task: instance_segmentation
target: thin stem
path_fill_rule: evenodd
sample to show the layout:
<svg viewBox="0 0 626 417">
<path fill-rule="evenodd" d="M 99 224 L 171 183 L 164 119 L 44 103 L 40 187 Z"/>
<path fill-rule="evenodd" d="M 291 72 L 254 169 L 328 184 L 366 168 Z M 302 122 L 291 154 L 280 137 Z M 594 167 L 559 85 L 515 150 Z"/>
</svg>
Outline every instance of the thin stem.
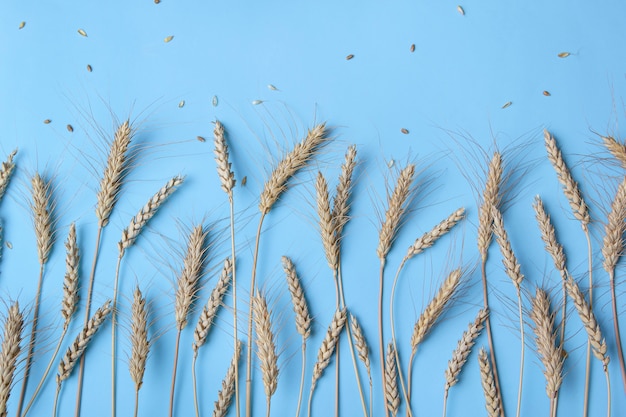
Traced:
<svg viewBox="0 0 626 417">
<path fill-rule="evenodd" d="M 335 370 L 335 407 L 334 409 L 335 413 L 335 417 L 339 417 L 339 400 L 340 378 L 340 341 L 339 338 L 336 345 L 335 354 L 336 363 Z M 333 270 L 333 276 L 335 284 L 336 294 L 336 309 L 339 310 L 340 308 L 340 291 L 339 287 L 338 270 Z"/>
<path fill-rule="evenodd" d="M 521 291 L 518 285 L 517 290 L 519 316 L 520 332 L 521 342 L 520 365 L 520 371 L 518 391 L 518 397 L 516 417 L 520 417 L 522 394 L 524 367 L 525 345 L 524 325 L 522 307 Z"/>
<path fill-rule="evenodd" d="M 236 268 L 235 232 L 234 223 L 234 201 L 231 190 L 229 194 L 230 216 L 231 251 L 232 265 L 232 280 L 233 302 L 233 327 L 234 349 L 237 350 L 238 340 L 237 302 L 237 291 Z M 234 361 L 235 381 L 235 395 L 236 417 L 240 416 L 239 382 L 239 370 L 238 361 Z"/>
<path fill-rule="evenodd" d="M 381 259 L 380 262 L 379 293 L 378 306 L 378 321 L 379 343 L 379 356 L 381 372 L 381 376 L 383 400 L 385 399 L 385 393 L 386 381 L 385 372 L 384 365 L 385 367 L 384 349 L 383 326 L 383 299 L 384 279 L 384 275 L 385 259 Z M 389 417 L 389 413 L 385 402 L 384 408 L 386 417 Z"/>
<path fill-rule="evenodd" d="M 442 417 L 446 417 L 447 409 L 448 390 L 447 386 L 444 391 L 443 406 L 443 410 Z"/>
<path fill-rule="evenodd" d="M 21 415 L 23 403 L 25 399 L 26 390 L 31 368 L 36 336 L 36 332 L 38 321 L 42 284 L 44 271 L 44 263 L 40 263 L 40 268 L 35 302 L 33 319 L 30 338 L 27 353 L 24 373 L 20 395 L 17 405 L 17 411 L 16 416 L 20 417 Z"/>
<path fill-rule="evenodd" d="M 196 368 L 196 362 L 198 354 L 197 355 L 197 351 L 198 350 L 194 351 L 194 355 L 192 361 L 192 382 L 193 388 L 194 404 L 196 417 L 199 417 L 199 406 L 197 392 Z"/>
<path fill-rule="evenodd" d="M 139 389 L 136 389 L 135 392 L 135 402 L 134 417 L 137 417 L 138 415 L 139 396 Z"/>
<path fill-rule="evenodd" d="M 615 282 L 614 269 L 609 274 L 612 306 L 614 330 L 617 347 L 617 352 L 620 365 L 620 369 L 624 386 L 624 389 L 626 393 L 626 368 L 625 366 L 619 327 L 618 315 L 616 297 L 615 286 Z"/>
<path fill-rule="evenodd" d="M 556 417 L 556 399 L 557 398 L 554 397 L 550 398 L 550 417 Z"/>
<path fill-rule="evenodd" d="M 585 371 L 585 384 L 584 393 L 583 416 L 586 417 L 588 416 L 590 385 L 591 361 L 591 343 L 588 339 L 587 344 L 586 360 Z M 589 307 L 592 308 L 593 304 L 593 299 L 592 258 L 592 250 L 590 236 L 587 226 L 583 223 L 582 227 L 586 237 L 588 250 L 588 257 L 589 293 Z"/>
<path fill-rule="evenodd" d="M 32 406 L 39 392 L 43 386 L 59 351 L 65 336 L 68 330 L 69 326 L 66 322 L 63 328 L 63 330 L 53 354 L 39 383 L 36 389 L 29 402 L 25 408 L 22 417 L 25 417 L 28 412 Z"/>
<path fill-rule="evenodd" d="M 59 382 L 58 381 L 57 386 L 53 408 L 52 417 L 56 417 L 57 415 L 57 408 L 60 395 L 61 386 L 61 382 Z"/>
<path fill-rule="evenodd" d="M 177 367 L 178 362 L 179 346 L 181 334 L 181 329 L 179 329 L 177 333 L 176 343 L 175 348 L 174 362 L 172 376 L 170 395 L 169 417 L 173 417 L 174 398 Z"/>
<path fill-rule="evenodd" d="M 90 317 L 90 312 L 96 268 L 100 245 L 101 237 L 103 228 L 101 225 L 98 229 L 96 239 L 96 243 L 90 275 L 86 304 L 84 326 L 86 326 Z M 82 390 L 84 374 L 86 351 L 81 357 L 79 365 L 79 372 L 78 376 L 75 412 L 75 417 L 79 417 L 81 408 Z"/>
<path fill-rule="evenodd" d="M 561 317 L 560 343 L 562 349 L 564 347 L 565 333 L 566 326 L 567 306 L 567 283 L 565 279 L 563 279 L 562 288 L 563 297 L 563 301 Z"/>
<path fill-rule="evenodd" d="M 271 396 L 268 396 L 267 399 L 266 403 L 267 403 L 266 413 L 266 417 L 270 417 L 271 403 Z"/>
<path fill-rule="evenodd" d="M 407 373 L 407 397 L 408 399 L 407 404 L 410 403 L 411 397 L 411 390 L 412 374 L 413 362 L 417 352 L 417 346 L 416 348 L 412 350 L 409 360 L 408 368 Z M 407 407 L 407 417 L 410 415 L 408 415 L 409 409 L 409 407 Z"/>
<path fill-rule="evenodd" d="M 373 417 L 373 384 L 372 380 L 371 373 L 368 368 L 369 389 L 369 417 Z"/>
<path fill-rule="evenodd" d="M 315 390 L 316 382 L 313 382 L 310 389 L 310 393 L 308 403 L 307 412 L 307 416 L 310 417 L 311 417 L 312 402 L 314 390 Z"/>
<path fill-rule="evenodd" d="M 252 380 L 251 376 L 252 360 L 252 315 L 254 299 L 253 297 L 255 286 L 256 272 L 258 257 L 260 236 L 265 215 L 263 212 L 260 218 L 256 237 L 250 286 L 250 297 L 248 314 L 247 355 L 246 380 L 246 417 L 251 417 L 251 407 L 252 389 L 251 384 Z"/>
<path fill-rule="evenodd" d="M 116 353 L 117 319 L 117 306 L 118 290 L 120 267 L 123 256 L 123 252 L 120 252 L 117 262 L 114 283 L 114 291 L 111 316 L 111 350 L 112 354 L 111 359 L 111 395 L 112 417 L 115 417 L 116 413 L 116 360 L 117 356 Z"/>
<path fill-rule="evenodd" d="M 611 388 L 608 368 L 605 364 L 604 369 L 604 371 L 606 380 L 607 388 L 607 417 L 611 417 Z"/>
<path fill-rule="evenodd" d="M 299 393 L 297 409 L 296 413 L 296 417 L 299 417 L 300 414 L 301 404 L 303 396 L 303 391 L 305 379 L 306 352 L 306 340 L 303 336 L 302 345 L 302 368 L 300 388 Z"/>
</svg>

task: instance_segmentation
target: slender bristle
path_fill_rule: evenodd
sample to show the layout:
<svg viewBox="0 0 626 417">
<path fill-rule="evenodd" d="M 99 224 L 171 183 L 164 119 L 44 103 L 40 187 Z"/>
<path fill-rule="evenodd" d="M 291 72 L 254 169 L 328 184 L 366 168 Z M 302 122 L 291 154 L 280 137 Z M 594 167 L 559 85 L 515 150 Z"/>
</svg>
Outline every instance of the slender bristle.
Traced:
<svg viewBox="0 0 626 417">
<path fill-rule="evenodd" d="M 187 325 L 187 317 L 196 295 L 198 282 L 200 279 L 205 260 L 205 242 L 207 235 L 202 225 L 197 225 L 193 229 L 189 236 L 186 255 L 183 264 L 183 268 L 177 283 L 177 288 L 175 302 L 175 318 L 178 330 L 182 330 Z"/>
<path fill-rule="evenodd" d="M 499 397 L 497 393 L 495 382 L 488 356 L 484 348 L 480 348 L 478 357 L 481 376 L 481 381 L 486 401 L 486 405 L 485 406 L 489 417 L 500 417 L 501 413 L 501 405 Z"/>
<path fill-rule="evenodd" d="M 19 305 L 16 301 L 9 309 L 7 317 L 4 324 L 4 334 L 1 346 L 0 359 L 0 417 L 7 417 L 7 404 L 10 394 L 16 370 L 17 360 L 21 352 L 22 333 L 24 325 L 23 316 L 19 309 Z"/>
<path fill-rule="evenodd" d="M 379 234 L 379 241 L 377 249 L 377 257 L 383 262 L 392 246 L 406 211 L 415 176 L 415 164 L 409 164 L 399 174 L 396 185 L 392 193 L 387 198 L 388 207 Z"/>
<path fill-rule="evenodd" d="M 502 215 L 499 209 L 496 206 L 492 207 L 493 227 L 497 242 L 502 254 L 503 259 L 502 260 L 506 273 L 512 281 L 518 292 L 525 275 L 521 274 L 521 267 L 514 253 L 507 233 L 505 229 Z"/>
<path fill-rule="evenodd" d="M 242 343 L 238 340 L 236 345 L 234 354 L 224 380 L 222 382 L 222 387 L 218 394 L 218 398 L 215 404 L 213 415 L 213 417 L 225 417 L 231 404 L 233 396 L 235 392 L 235 368 L 240 356 Z"/>
<path fill-rule="evenodd" d="M 0 200 L 2 200 L 8 186 L 10 179 L 15 168 L 15 164 L 13 160 L 17 152 L 17 149 L 12 152 L 12 153 L 8 155 L 7 160 L 3 162 L 0 166 Z"/>
<path fill-rule="evenodd" d="M 220 277 L 200 315 L 197 325 L 194 331 L 194 339 L 193 348 L 195 352 L 205 343 L 208 335 L 223 299 L 229 288 L 232 277 L 232 261 L 228 257 L 225 261 Z"/>
<path fill-rule="evenodd" d="M 217 170 L 221 185 L 222 190 L 232 197 L 232 191 L 236 183 L 236 181 L 229 160 L 229 151 L 225 136 L 224 127 L 220 121 L 216 119 L 215 123 L 214 134 L 214 145 L 215 147 L 214 152 L 217 165 Z"/>
<path fill-rule="evenodd" d="M 333 201 L 332 217 L 335 227 L 336 238 L 340 240 L 345 226 L 349 219 L 350 200 L 350 196 L 352 192 L 353 180 L 353 173 L 356 166 L 356 162 L 357 150 L 355 145 L 350 145 L 346 153 L 344 163 L 342 164 L 341 171 L 336 189 L 336 194 Z"/>
<path fill-rule="evenodd" d="M 346 317 L 347 313 L 345 308 L 342 310 L 337 310 L 334 315 L 321 346 L 318 352 L 317 361 L 314 367 L 312 382 L 313 387 L 317 380 L 322 376 L 323 372 L 329 364 L 335 350 L 340 335 L 346 321 Z"/>
<path fill-rule="evenodd" d="M 468 328 L 463 334 L 461 338 L 458 342 L 457 348 L 453 352 L 452 357 L 448 362 L 448 366 L 445 372 L 446 383 L 445 388 L 446 391 L 457 383 L 458 379 L 463 367 L 466 362 L 477 339 L 481 331 L 484 327 L 484 323 L 488 315 L 488 311 L 484 309 L 481 309 L 473 322 L 469 324 Z"/>
<path fill-rule="evenodd" d="M 132 308 L 131 335 L 131 345 L 132 347 L 129 368 L 131 378 L 135 384 L 136 392 L 140 389 L 143 383 L 143 379 L 145 371 L 147 359 L 149 354 L 151 342 L 148 338 L 148 313 L 146 304 L 146 300 L 143 296 L 138 285 L 134 292 Z"/>
<path fill-rule="evenodd" d="M 483 192 L 483 198 L 482 203 L 479 208 L 479 222 L 477 236 L 477 245 L 483 261 L 487 258 L 487 252 L 491 242 L 492 236 L 492 226 L 493 220 L 492 207 L 499 207 L 501 200 L 501 189 L 503 178 L 503 172 L 502 157 L 499 152 L 495 152 L 489 164 L 487 178 Z"/>
<path fill-rule="evenodd" d="M 303 288 L 298 277 L 295 266 L 289 257 L 283 256 L 282 261 L 283 268 L 286 276 L 289 290 L 291 295 L 293 307 L 296 317 L 296 326 L 297 332 L 305 339 L 309 338 L 311 331 L 311 319 Z"/>
<path fill-rule="evenodd" d="M 176 176 L 171 179 L 160 189 L 150 199 L 131 220 L 129 226 L 123 230 L 121 239 L 118 245 L 121 257 L 125 250 L 134 244 L 137 238 L 150 219 L 154 216 L 159 208 L 184 180 L 183 176 Z"/>
<path fill-rule="evenodd" d="M 603 241 L 602 253 L 604 258 L 603 265 L 604 269 L 610 274 L 614 271 L 618 261 L 622 254 L 624 249 L 624 243 L 623 236 L 626 229 L 626 225 L 625 221 L 626 215 L 626 178 L 623 179 L 618 188 L 614 199 L 611 206 L 611 210 L 608 215 L 607 222 L 605 226 L 605 235 Z"/>
<path fill-rule="evenodd" d="M 389 343 L 387 347 L 385 366 L 385 395 L 386 407 L 392 414 L 395 417 L 397 416 L 400 403 L 400 399 L 397 381 L 398 377 L 398 372 L 395 355 L 395 350 L 392 343 Z"/>
<path fill-rule="evenodd" d="M 33 212 L 34 226 L 36 237 L 39 263 L 42 265 L 47 262 L 52 246 L 53 241 L 52 218 L 52 211 L 54 204 L 52 200 L 52 190 L 50 181 L 44 180 L 37 172 L 32 179 L 32 194 L 33 202 L 31 206 Z"/>
<path fill-rule="evenodd" d="M 97 195 L 96 215 L 99 221 L 99 227 L 104 227 L 108 224 L 111 213 L 117 201 L 124 177 L 128 168 L 128 158 L 127 154 L 133 135 L 133 131 L 128 120 L 126 120 L 119 126 L 115 132 L 107 162 L 100 185 L 100 189 Z"/>
<path fill-rule="evenodd" d="M 338 267 L 339 250 L 338 239 L 336 233 L 336 226 L 331 212 L 328 187 L 327 183 L 321 172 L 318 172 L 315 188 L 316 192 L 317 212 L 320 219 L 319 224 L 322 241 L 325 254 L 328 264 L 332 271 L 336 271 Z"/>
<path fill-rule="evenodd" d="M 405 256 L 405 260 L 408 260 L 422 252 L 426 249 L 432 247 L 438 239 L 447 233 L 460 221 L 465 217 L 465 208 L 459 208 L 449 216 L 419 238 L 410 246 Z"/>
<path fill-rule="evenodd" d="M 65 244 L 66 248 L 66 273 L 64 279 L 63 288 L 62 313 L 65 327 L 69 326 L 72 316 L 77 309 L 79 297 L 78 291 L 79 275 L 79 262 L 80 258 L 79 249 L 77 244 L 77 240 L 75 223 L 71 223 L 67 240 Z"/>
<path fill-rule="evenodd" d="M 266 397 L 269 399 L 276 391 L 279 373 L 278 364 L 278 357 L 276 349 L 274 332 L 272 330 L 272 320 L 271 313 L 268 307 L 266 299 L 264 295 L 257 291 L 257 293 L 254 297 L 254 311 L 253 316 L 255 324 L 257 352 L 257 355 L 261 364 L 261 368 Z"/>
<path fill-rule="evenodd" d="M 292 177 L 312 159 L 321 146 L 330 140 L 326 132 L 325 124 L 319 124 L 309 131 L 303 141 L 297 144 L 292 151 L 287 154 L 284 159 L 280 161 L 266 182 L 263 190 L 260 196 L 259 209 L 262 214 L 267 214 L 287 187 L 288 180 Z"/>
</svg>

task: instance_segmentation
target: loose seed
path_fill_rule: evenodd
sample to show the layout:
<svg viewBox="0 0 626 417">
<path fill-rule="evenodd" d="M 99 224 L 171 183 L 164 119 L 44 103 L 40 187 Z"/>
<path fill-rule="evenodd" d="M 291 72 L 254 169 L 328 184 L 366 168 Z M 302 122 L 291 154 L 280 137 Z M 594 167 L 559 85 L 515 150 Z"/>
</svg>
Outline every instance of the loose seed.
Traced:
<svg viewBox="0 0 626 417">
<path fill-rule="evenodd" d="M 13 249 L 13 246 L 11 242 L 10 241 L 6 241 L 5 243 L 8 249 Z"/>
<path fill-rule="evenodd" d="M 88 36 L 86 32 L 82 29 L 78 29 L 78 32 L 81 36 L 86 37 Z"/>
<path fill-rule="evenodd" d="M 201 142 L 206 142 L 206 139 L 205 138 L 201 136 L 197 136 L 197 140 Z"/>
<path fill-rule="evenodd" d="M 160 0 L 154 0 L 155 5 L 156 4 L 159 4 L 160 2 Z"/>
<path fill-rule="evenodd" d="M 544 90 L 543 93 L 544 96 L 551 96 L 551 93 L 546 90 Z"/>
<path fill-rule="evenodd" d="M 46 119 L 42 122 L 45 124 L 49 124 L 51 123 L 51 119 Z"/>
<path fill-rule="evenodd" d="M 562 52 L 558 54 L 558 57 L 561 58 L 565 58 L 571 55 L 570 54 L 569 52 Z"/>
<path fill-rule="evenodd" d="M 279 91 L 278 90 L 274 85 L 270 84 L 267 85 L 269 86 L 267 86 L 269 90 L 275 91 Z"/>
<path fill-rule="evenodd" d="M 218 97 L 214 95 L 212 98 L 212 103 L 213 107 L 216 107 L 218 104 Z"/>
<path fill-rule="evenodd" d="M 354 55 L 352 54 L 350 54 L 346 56 L 346 60 L 350 60 L 354 58 Z"/>
<path fill-rule="evenodd" d="M 395 162 L 393 159 L 390 159 L 387 164 L 388 168 L 392 168 L 394 166 Z"/>
<path fill-rule="evenodd" d="M 20 22 L 19 27 L 18 27 L 20 30 L 24 28 L 26 23 L 27 22 L 24 21 Z"/>
<path fill-rule="evenodd" d="M 247 176 L 244 176 L 241 181 L 241 185 L 244 186 L 247 184 Z"/>
<path fill-rule="evenodd" d="M 462 6 L 458 5 L 457 7 L 457 11 L 463 16 L 465 15 L 465 12 Z"/>
<path fill-rule="evenodd" d="M 401 131 L 403 134 L 409 134 L 409 132 L 406 128 L 402 128 Z"/>
<path fill-rule="evenodd" d="M 512 102 L 510 101 L 506 102 L 502 107 L 502 109 L 504 109 L 512 105 Z"/>
<path fill-rule="evenodd" d="M 70 124 L 69 123 L 66 127 L 68 131 L 68 132 L 72 133 L 74 130 L 72 125 Z"/>
<path fill-rule="evenodd" d="M 411 44 L 410 49 L 410 51 L 412 54 L 415 50 L 415 44 Z"/>
<path fill-rule="evenodd" d="M 88 64 L 87 67 L 86 66 L 88 72 L 92 72 L 92 66 Z"/>
<path fill-rule="evenodd" d="M 258 105 L 263 103 L 263 100 L 253 100 L 252 103 L 254 105 Z"/>
<path fill-rule="evenodd" d="M 172 35 L 168 36 L 164 39 L 165 44 L 166 43 L 169 43 L 172 39 L 173 41 L 174 36 Z"/>
<path fill-rule="evenodd" d="M 179 109 L 180 108 L 184 107 L 185 103 L 185 101 L 183 100 L 181 100 L 178 105 Z"/>
</svg>

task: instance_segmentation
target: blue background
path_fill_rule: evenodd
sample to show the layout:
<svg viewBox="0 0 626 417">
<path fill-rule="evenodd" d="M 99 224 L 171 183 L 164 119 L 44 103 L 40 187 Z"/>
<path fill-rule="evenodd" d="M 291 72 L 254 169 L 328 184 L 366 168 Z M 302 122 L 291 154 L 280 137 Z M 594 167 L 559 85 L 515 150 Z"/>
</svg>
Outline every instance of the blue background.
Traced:
<svg viewBox="0 0 626 417">
<path fill-rule="evenodd" d="M 462 4 L 466 14 L 461 17 L 454 2 L 297 2 L 275 1 L 253 2 L 147 1 L 135 2 L 5 1 L 0 7 L 0 155 L 19 147 L 18 170 L 0 207 L 6 237 L 14 249 L 4 249 L 0 267 L 0 292 L 5 303 L 13 299 L 32 310 L 38 267 L 30 211 L 30 177 L 38 170 L 54 180 L 57 205 L 58 232 L 44 281 L 41 327 L 29 393 L 43 371 L 61 329 L 60 304 L 65 253 L 62 245 L 72 220 L 78 224 L 83 284 L 87 280 L 97 225 L 94 213 L 95 195 L 115 122 L 130 117 L 137 128 L 140 153 L 104 234 L 94 297 L 95 306 L 111 296 L 119 233 L 148 198 L 170 177 L 181 172 L 188 178 L 127 255 L 122 266 L 121 338 L 117 412 L 124 416 L 132 410 L 135 389 L 125 368 L 128 349 L 129 309 L 134 284 L 139 283 L 151 302 L 154 343 L 140 397 L 140 415 L 163 415 L 168 402 L 175 331 L 173 313 L 174 281 L 179 271 L 187 232 L 197 221 L 212 226 L 211 261 L 197 309 L 206 301 L 223 258 L 229 254 L 227 200 L 219 185 L 212 156 L 212 120 L 221 119 L 228 132 L 235 174 L 240 307 L 245 311 L 254 232 L 258 220 L 257 197 L 272 166 L 316 122 L 327 121 L 336 137 L 308 171 L 302 172 L 265 222 L 258 276 L 272 302 L 279 336 L 281 376 L 273 403 L 274 415 L 294 415 L 300 371 L 299 344 L 279 258 L 284 254 L 293 258 L 303 279 L 316 325 L 308 346 L 307 391 L 315 356 L 334 310 L 334 288 L 316 227 L 313 180 L 319 168 L 334 186 L 346 146 L 356 143 L 360 159 L 351 220 L 344 241 L 344 280 L 348 306 L 362 324 L 371 347 L 377 346 L 376 313 L 378 260 L 375 251 L 386 178 L 393 181 L 397 168 L 416 161 L 423 184 L 389 258 L 388 274 L 392 275 L 410 243 L 458 207 L 466 207 L 468 218 L 434 248 L 409 263 L 398 286 L 397 331 L 405 370 L 413 324 L 447 272 L 460 265 L 468 269 L 463 295 L 421 347 L 414 368 L 414 414 L 440 414 L 446 364 L 459 337 L 482 303 L 475 239 L 478 194 L 482 186 L 486 162 L 495 148 L 503 150 L 509 168 L 518 168 L 505 223 L 526 277 L 523 289 L 532 294 L 536 285 L 543 285 L 558 295 L 559 279 L 543 249 L 531 204 L 539 193 L 553 217 L 574 275 L 586 282 L 586 244 L 544 152 L 542 128 L 554 132 L 592 209 L 594 249 L 599 255 L 603 223 L 621 172 L 602 147 L 599 135 L 622 136 L 625 47 L 622 41 L 626 4 L 616 1 L 589 2 L 575 1 L 531 2 L 468 1 Z M 519 341 L 514 288 L 505 275 L 494 244 L 488 265 L 495 339 L 507 413 L 514 413 L 517 394 Z M 224 308 L 198 359 L 202 414 L 209 414 L 232 353 L 232 315 Z M 88 348 L 83 415 L 109 414 L 110 326 Z M 574 311 L 569 309 L 568 354 L 559 410 L 562 416 L 581 412 L 586 337 Z M 610 347 L 614 415 L 626 408 L 626 402 L 614 350 L 607 278 L 596 255 L 596 311 Z M 448 416 L 482 415 L 484 401 L 474 352 L 449 398 Z M 549 412 L 542 371 L 528 330 L 522 415 Z M 198 311 L 183 334 L 176 394 L 177 415 L 193 414 L 190 371 L 192 331 Z M 346 341 L 342 339 L 341 408 L 343 415 L 358 415 L 360 408 Z M 606 413 L 606 387 L 599 363 L 592 361 L 591 416 Z M 333 402 L 333 363 L 315 391 L 314 414 L 329 415 Z M 64 384 L 59 415 L 69 415 L 74 408 L 75 375 Z M 31 412 L 35 415 L 50 413 L 54 391 L 51 380 Z M 258 369 L 255 378 L 254 414 L 262 414 L 265 402 Z M 375 383 L 375 415 L 382 413 L 380 386 Z M 70 330 L 68 341 L 81 329 L 82 309 Z M 371 353 L 376 382 L 380 379 L 377 349 Z M 618 293 L 623 312 L 623 273 L 620 265 Z M 8 411 L 15 410 L 16 388 Z"/>
</svg>

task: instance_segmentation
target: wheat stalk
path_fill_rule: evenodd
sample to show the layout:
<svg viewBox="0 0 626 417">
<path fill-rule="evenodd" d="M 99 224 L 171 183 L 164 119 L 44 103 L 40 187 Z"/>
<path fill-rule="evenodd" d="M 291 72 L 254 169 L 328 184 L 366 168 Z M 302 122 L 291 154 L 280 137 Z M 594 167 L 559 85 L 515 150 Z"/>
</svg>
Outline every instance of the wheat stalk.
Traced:
<svg viewBox="0 0 626 417">
<path fill-rule="evenodd" d="M 357 149 L 355 145 L 351 145 L 347 149 L 336 189 L 336 193 L 332 205 L 332 218 L 334 222 L 336 238 L 340 240 L 344 228 L 349 218 L 349 210 L 350 206 L 349 201 L 352 190 L 353 174 L 356 164 Z"/>
<path fill-rule="evenodd" d="M 610 136 L 606 137 L 603 136 L 602 139 L 606 147 L 613 156 L 621 163 L 622 167 L 626 167 L 626 145 L 618 141 L 614 138 Z"/>
<path fill-rule="evenodd" d="M 229 149 L 225 137 L 224 127 L 220 121 L 216 120 L 214 124 L 214 152 L 217 165 L 217 170 L 221 185 L 222 190 L 228 194 L 229 198 L 232 198 L 232 191 L 236 183 L 229 159 Z"/>
<path fill-rule="evenodd" d="M 4 324 L 4 334 L 0 354 L 0 417 L 6 417 L 8 413 L 7 408 L 7 404 L 10 394 L 16 369 L 17 360 L 21 352 L 22 333 L 24 325 L 23 315 L 20 311 L 18 302 L 15 302 L 9 309 L 7 317 Z"/>
<path fill-rule="evenodd" d="M 2 200 L 7 188 L 12 174 L 15 168 L 15 163 L 12 161 L 17 153 L 17 148 L 12 153 L 8 155 L 7 160 L 3 162 L 0 166 L 0 200 Z"/>
<path fill-rule="evenodd" d="M 134 244 L 137 238 L 150 219 L 154 216 L 159 208 L 176 189 L 179 186 L 183 183 L 184 177 L 180 176 L 176 176 L 171 179 L 160 189 L 153 195 L 150 199 L 131 220 L 129 226 L 123 230 L 121 239 L 118 245 L 120 256 L 123 256 L 125 250 Z"/>
<path fill-rule="evenodd" d="M 224 379 L 222 382 L 222 387 L 218 394 L 218 398 L 215 404 L 213 415 L 213 417 L 225 417 L 231 404 L 235 389 L 235 368 L 236 364 L 239 360 L 241 349 L 241 343 L 239 340 L 236 345 L 232 360 L 228 370 Z"/>
<path fill-rule="evenodd" d="M 432 247 L 437 240 L 448 232 L 460 221 L 465 217 L 465 208 L 459 208 L 442 221 L 420 237 L 410 246 L 403 261 L 405 262 L 417 255 L 421 253 L 426 249 Z"/>
<path fill-rule="evenodd" d="M 481 381 L 486 401 L 486 409 L 489 417 L 496 417 L 500 416 L 502 411 L 500 399 L 496 387 L 489 359 L 484 348 L 480 348 L 478 357 L 481 376 Z"/>
<path fill-rule="evenodd" d="M 261 364 L 261 369 L 267 402 L 267 417 L 270 417 L 270 411 L 271 397 L 276 391 L 279 373 L 277 361 L 278 357 L 276 350 L 275 339 L 275 335 L 272 329 L 272 321 L 271 312 L 268 308 L 266 297 L 258 291 L 254 297 L 254 312 L 253 316 L 255 324 L 256 337 L 257 355 Z"/>
<path fill-rule="evenodd" d="M 392 343 L 388 343 L 386 356 L 385 369 L 385 398 L 386 406 L 393 416 L 396 417 L 400 403 L 400 397 L 398 387 L 397 385 L 398 373 L 395 350 Z"/>
</svg>

